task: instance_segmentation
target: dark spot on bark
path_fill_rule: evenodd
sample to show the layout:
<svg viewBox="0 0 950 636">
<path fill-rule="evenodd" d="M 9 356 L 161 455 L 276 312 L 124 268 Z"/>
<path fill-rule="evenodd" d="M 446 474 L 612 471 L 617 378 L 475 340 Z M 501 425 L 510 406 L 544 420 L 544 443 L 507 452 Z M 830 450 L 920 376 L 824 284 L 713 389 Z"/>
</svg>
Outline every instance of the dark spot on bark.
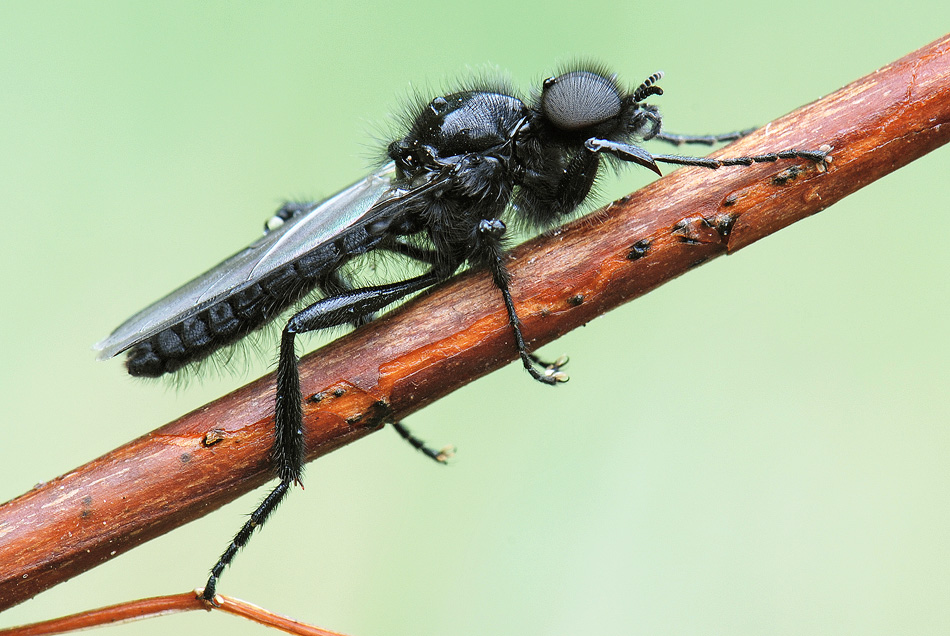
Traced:
<svg viewBox="0 0 950 636">
<path fill-rule="evenodd" d="M 632 245 L 628 253 L 627 258 L 632 261 L 638 260 L 647 254 L 651 245 L 651 241 L 647 239 L 642 239 Z"/>
</svg>

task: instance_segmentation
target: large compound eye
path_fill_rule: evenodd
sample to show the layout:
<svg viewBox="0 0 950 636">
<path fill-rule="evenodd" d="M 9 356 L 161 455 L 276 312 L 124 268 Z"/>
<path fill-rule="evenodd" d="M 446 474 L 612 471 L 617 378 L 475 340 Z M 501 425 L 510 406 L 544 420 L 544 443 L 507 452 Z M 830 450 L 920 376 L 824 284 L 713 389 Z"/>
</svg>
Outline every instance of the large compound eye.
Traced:
<svg viewBox="0 0 950 636">
<path fill-rule="evenodd" d="M 621 99 L 618 89 L 611 79 L 589 71 L 573 71 L 545 81 L 541 101 L 542 111 L 550 122 L 561 129 L 574 130 L 601 123 L 617 115 L 621 108 Z"/>
</svg>

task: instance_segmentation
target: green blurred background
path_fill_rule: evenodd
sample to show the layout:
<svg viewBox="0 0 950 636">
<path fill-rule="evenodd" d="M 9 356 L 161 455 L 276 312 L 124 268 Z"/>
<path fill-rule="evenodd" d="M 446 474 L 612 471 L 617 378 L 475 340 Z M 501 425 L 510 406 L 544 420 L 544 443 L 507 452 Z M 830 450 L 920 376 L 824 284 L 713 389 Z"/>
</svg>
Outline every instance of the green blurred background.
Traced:
<svg viewBox="0 0 950 636">
<path fill-rule="evenodd" d="M 945 634 L 950 628 L 950 471 L 948 301 L 950 152 L 943 148 L 827 210 L 731 257 L 717 260 L 545 348 L 548 357 L 570 352 L 572 382 L 553 391 L 530 381 L 514 364 L 419 412 L 409 423 L 424 439 L 457 445 L 460 454 L 449 468 L 434 466 L 385 430 L 310 465 L 306 492 L 296 492 L 224 578 L 221 591 L 353 636 L 504 634 Z M 2 238 L 0 501 L 79 465 L 265 372 L 274 354 L 268 349 L 244 375 L 194 382 L 182 390 L 128 379 L 120 362 L 96 363 L 90 347 L 129 315 L 248 242 L 283 198 L 323 197 L 364 174 L 392 112 L 414 87 L 427 93 L 485 68 L 501 68 L 525 92 L 567 60 L 602 59 L 633 85 L 658 68 L 667 71 L 661 105 L 670 131 L 710 134 L 765 123 L 938 38 L 950 24 L 947 0 L 896 5 L 882 2 L 708 3 L 607 2 L 379 3 L 2 3 L 0 9 L 0 206 L 5 220 Z M 1 627 L 201 585 L 207 570 L 262 493 L 257 492 L 0 615 Z M 265 629 L 237 619 L 201 613 L 109 628 L 110 634 L 262 634 Z M 650 176 L 633 171 L 609 183 L 604 201 L 644 184 Z"/>
</svg>

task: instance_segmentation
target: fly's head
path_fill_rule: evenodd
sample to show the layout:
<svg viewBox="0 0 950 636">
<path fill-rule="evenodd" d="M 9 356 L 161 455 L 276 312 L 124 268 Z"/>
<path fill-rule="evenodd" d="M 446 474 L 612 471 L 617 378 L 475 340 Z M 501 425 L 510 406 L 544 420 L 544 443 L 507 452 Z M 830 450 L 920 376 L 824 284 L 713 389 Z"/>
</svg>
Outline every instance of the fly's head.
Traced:
<svg viewBox="0 0 950 636">
<path fill-rule="evenodd" d="M 617 82 L 616 75 L 597 68 L 584 68 L 563 73 L 545 80 L 540 94 L 536 99 L 535 110 L 541 120 L 557 135 L 569 143 L 582 143 L 591 137 L 624 142 L 637 138 L 649 139 L 659 133 L 661 120 L 656 107 L 642 102 L 652 95 L 661 95 L 663 91 L 655 84 L 663 75 L 659 72 L 652 75 L 632 92 L 625 91 Z"/>
</svg>

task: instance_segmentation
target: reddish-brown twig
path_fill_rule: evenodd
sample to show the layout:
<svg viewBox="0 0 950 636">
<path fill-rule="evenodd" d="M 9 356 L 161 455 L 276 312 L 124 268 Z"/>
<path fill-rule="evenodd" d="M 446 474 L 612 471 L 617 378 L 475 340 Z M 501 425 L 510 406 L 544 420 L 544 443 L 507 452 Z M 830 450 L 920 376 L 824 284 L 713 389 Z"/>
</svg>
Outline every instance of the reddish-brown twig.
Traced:
<svg viewBox="0 0 950 636">
<path fill-rule="evenodd" d="M 135 600 L 33 624 L 0 629 L 0 636 L 47 636 L 107 625 L 155 617 L 168 614 L 199 610 L 216 610 L 244 617 L 260 624 L 300 636 L 339 636 L 343 635 L 276 614 L 252 604 L 226 596 L 216 595 L 214 606 L 200 598 L 201 590 L 192 592 Z"/>
</svg>

